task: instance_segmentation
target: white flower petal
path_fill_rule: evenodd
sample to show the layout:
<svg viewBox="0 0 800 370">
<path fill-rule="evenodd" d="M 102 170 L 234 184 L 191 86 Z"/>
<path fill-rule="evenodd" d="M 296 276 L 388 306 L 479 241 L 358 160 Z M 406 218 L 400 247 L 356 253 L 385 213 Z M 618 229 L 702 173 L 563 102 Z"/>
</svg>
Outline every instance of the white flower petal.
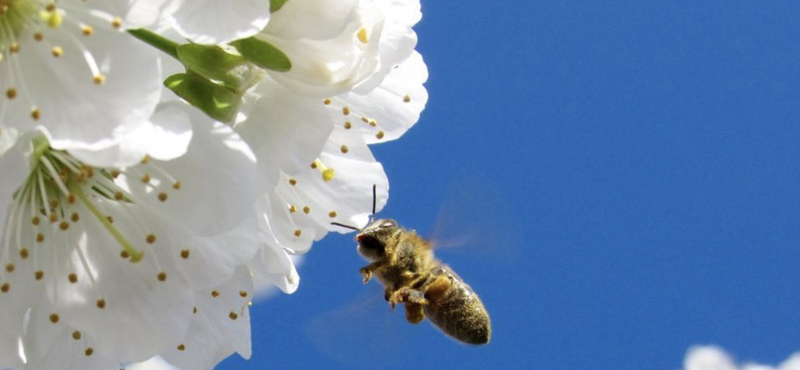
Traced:
<svg viewBox="0 0 800 370">
<path fill-rule="evenodd" d="M 292 214 L 299 212 L 302 207 L 294 204 L 285 203 L 285 200 L 273 193 L 268 193 L 261 197 L 261 203 L 258 209 L 261 215 L 260 222 L 260 229 L 265 235 L 265 240 L 268 245 L 277 248 L 284 248 L 290 250 L 296 254 L 301 254 L 307 252 L 310 248 L 314 240 L 317 240 L 317 228 L 306 219 L 301 218 L 296 220 Z"/>
<path fill-rule="evenodd" d="M 143 362 L 127 365 L 124 369 L 131 370 L 181 370 L 166 362 L 164 359 L 159 356 L 157 356 Z"/>
<path fill-rule="evenodd" d="M 274 187 L 278 180 L 278 168 L 307 168 L 313 161 L 323 146 L 332 128 L 331 120 L 327 116 L 326 111 L 321 99 L 310 99 L 302 97 L 266 78 L 257 87 L 254 93 L 258 98 L 248 101 L 250 114 L 246 120 L 236 126 L 236 131 L 251 145 L 258 160 L 259 185 L 261 189 Z"/>
<path fill-rule="evenodd" d="M 41 305 L 31 310 L 25 337 L 25 347 L 27 362 L 21 369 L 62 369 L 103 370 L 114 369 L 119 363 L 97 352 L 93 346 L 98 339 L 66 324 L 53 324 L 50 314 L 55 310 L 45 299 Z"/>
<path fill-rule="evenodd" d="M 251 266 L 253 271 L 257 295 L 266 294 L 266 286 L 275 286 L 285 293 L 290 294 L 294 293 L 297 289 L 299 285 L 300 279 L 293 261 L 291 257 L 282 248 L 278 247 L 276 243 L 268 243 L 267 245 L 263 245 L 258 254 L 252 261 Z"/>
<path fill-rule="evenodd" d="M 0 297 L 0 312 L 3 312 L 0 316 L 0 368 L 6 368 L 22 364 L 25 361 L 20 357 L 21 349 L 19 346 L 24 332 L 24 316 L 27 310 L 20 302 L 16 302 L 15 291 L 12 290 Z"/>
<path fill-rule="evenodd" d="M 331 99 L 330 112 L 337 123 L 337 127 L 349 128 L 363 135 L 367 143 L 371 144 L 393 140 L 401 136 L 418 121 L 421 112 L 427 103 L 428 95 L 423 85 L 428 77 L 427 68 L 419 53 L 414 52 L 404 63 L 398 66 L 383 80 L 382 84 L 367 94 L 349 93 L 339 95 Z M 342 110 L 350 112 L 350 115 L 342 115 Z"/>
<path fill-rule="evenodd" d="M 1 63 L 7 68 L 0 68 L 0 86 L 17 89 L 17 98 L 10 100 L 4 99 L 0 111 L 0 121 L 22 129 L 30 129 L 40 125 L 44 128 L 52 146 L 58 149 L 98 150 L 114 145 L 148 121 L 161 95 L 161 71 L 159 58 L 154 49 L 127 34 L 112 30 L 97 30 L 89 38 L 64 31 L 65 25 L 56 29 L 42 28 L 43 42 L 34 42 L 30 29 L 22 30 L 21 52 L 9 54 Z M 62 48 L 58 58 L 53 56 L 54 48 Z M 103 82 L 97 83 L 98 76 L 102 76 Z M 19 68 L 9 68 L 8 63 Z M 21 80 L 24 85 L 17 85 Z"/>
<path fill-rule="evenodd" d="M 136 202 L 147 206 L 166 219 L 184 226 L 193 233 L 206 236 L 218 234 L 230 230 L 251 214 L 252 206 L 256 196 L 255 171 L 255 159 L 249 148 L 233 130 L 221 123 L 213 122 L 198 113 L 193 115 L 194 130 L 191 143 L 186 154 L 176 159 L 168 161 L 151 160 L 143 165 L 129 168 L 118 179 L 119 184 L 128 189 Z"/>
<path fill-rule="evenodd" d="M 258 238 L 258 228 L 255 218 L 249 218 L 234 229 L 224 234 L 210 237 L 197 237 L 187 233 L 174 232 L 170 234 L 172 245 L 179 246 L 175 248 L 180 257 L 177 263 L 177 267 L 186 280 L 191 282 L 193 287 L 198 288 L 213 287 L 231 278 L 237 267 L 248 263 L 258 251 L 260 242 Z"/>
<path fill-rule="evenodd" d="M 154 132 L 148 145 L 142 143 L 141 145 L 148 148 L 147 154 L 154 159 L 165 161 L 177 158 L 186 153 L 190 144 L 193 134 L 189 116 L 186 109 L 194 109 L 183 103 L 175 102 L 160 105 L 152 117 L 152 121 L 154 124 Z"/>
<path fill-rule="evenodd" d="M 20 135 L 15 129 L 0 127 L 0 173 L 2 173 L 2 181 L 0 181 L 0 231 L 2 231 L 5 224 L 7 213 L 11 211 L 9 207 L 13 199 L 13 195 L 22 184 L 27 177 L 29 172 L 29 168 L 28 159 L 32 151 L 32 147 L 29 140 L 23 139 L 18 139 Z M 5 234 L 0 232 L 0 237 Z"/>
<path fill-rule="evenodd" d="M 104 19 L 112 19 L 116 17 L 122 19 L 122 29 L 132 29 L 145 27 L 153 25 L 174 12 L 181 3 L 177 0 L 106 0 L 91 3 L 92 12 L 97 16 Z"/>
<path fill-rule="evenodd" d="M 87 150 L 75 149 L 69 150 L 70 154 L 84 163 L 91 166 L 105 168 L 112 167 L 116 168 L 130 166 L 138 163 L 146 156 L 161 160 L 170 160 L 181 156 L 186 152 L 192 137 L 192 127 L 184 107 L 185 103 L 176 102 L 172 103 L 161 104 L 151 118 L 151 122 L 141 125 L 132 133 L 117 144 L 100 150 Z"/>
<path fill-rule="evenodd" d="M 273 78 L 294 91 L 317 97 L 329 96 L 348 91 L 354 86 L 368 78 L 381 66 L 379 47 L 384 24 L 384 15 L 379 8 L 370 1 L 348 0 L 325 1 L 317 0 L 291 0 L 275 13 L 266 28 L 257 36 L 276 46 L 287 55 L 292 62 L 292 69 L 287 72 L 268 71 Z"/>
<path fill-rule="evenodd" d="M 406 60 L 414 49 L 417 43 L 417 37 L 412 28 L 421 18 L 420 4 L 418 0 L 384 0 L 375 2 L 387 16 L 381 37 L 380 50 L 380 58 L 381 68 L 354 89 L 356 93 L 364 94 L 372 90 L 379 85 L 388 74 L 392 72 L 392 68 Z"/>
<path fill-rule="evenodd" d="M 169 363 L 183 369 L 211 369 L 219 362 L 234 353 L 238 353 L 247 360 L 251 355 L 250 340 L 250 325 L 248 303 L 251 298 L 253 287 L 249 271 L 243 267 L 238 269 L 236 273 L 231 280 L 217 287 L 195 292 L 196 298 L 196 312 L 192 317 L 190 328 L 182 342 L 160 355 Z"/>
<path fill-rule="evenodd" d="M 72 210 L 84 215 L 76 225 L 59 234 L 53 233 L 47 237 L 64 245 L 63 251 L 33 250 L 45 273 L 44 279 L 55 314 L 59 316 L 58 322 L 77 328 L 99 341 L 93 345 L 98 352 L 122 362 L 139 361 L 152 356 L 181 338 L 187 329 L 193 305 L 193 298 L 188 284 L 174 268 L 175 262 L 164 225 L 158 218 L 136 205 L 127 205 L 95 197 L 94 202 L 103 213 L 113 217 L 113 225 L 137 249 L 144 252 L 144 258 L 136 263 L 121 257 L 119 245 L 112 235 L 92 217 L 90 211 L 80 212 L 81 206 L 76 204 Z M 109 328 L 113 328 L 118 335 L 108 335 Z"/>
<path fill-rule="evenodd" d="M 206 0 L 185 1 L 177 12 L 172 15 L 175 23 L 174 27 L 181 35 L 195 43 L 206 44 L 221 44 L 248 37 L 257 33 L 265 27 L 270 17 L 270 2 L 262 0 L 246 0 L 228 1 Z"/>
</svg>

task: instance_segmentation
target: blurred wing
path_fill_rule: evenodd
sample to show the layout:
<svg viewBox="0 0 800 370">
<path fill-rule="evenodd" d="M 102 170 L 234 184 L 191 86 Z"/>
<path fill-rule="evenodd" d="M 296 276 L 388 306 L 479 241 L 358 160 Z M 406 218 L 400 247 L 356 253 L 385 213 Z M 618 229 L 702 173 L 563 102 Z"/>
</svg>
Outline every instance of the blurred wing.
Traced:
<svg viewBox="0 0 800 370">
<path fill-rule="evenodd" d="M 379 369 L 389 364 L 395 364 L 402 359 L 401 344 L 403 340 L 401 333 L 404 317 L 403 308 L 399 307 L 395 312 L 391 312 L 388 303 L 383 300 L 383 293 L 378 289 L 368 289 L 371 294 L 362 296 L 350 303 L 336 310 L 322 314 L 310 320 L 306 327 L 306 331 L 315 347 L 322 353 L 334 360 L 349 367 L 361 369 Z"/>
<path fill-rule="evenodd" d="M 471 175 L 468 181 L 460 181 L 449 186 L 450 191 L 445 195 L 444 200 L 430 237 L 437 250 L 445 250 L 449 253 L 470 254 L 494 263 L 514 263 L 520 256 L 523 232 L 520 216 L 516 213 L 512 203 L 503 197 L 502 188 L 479 176 Z"/>
</svg>

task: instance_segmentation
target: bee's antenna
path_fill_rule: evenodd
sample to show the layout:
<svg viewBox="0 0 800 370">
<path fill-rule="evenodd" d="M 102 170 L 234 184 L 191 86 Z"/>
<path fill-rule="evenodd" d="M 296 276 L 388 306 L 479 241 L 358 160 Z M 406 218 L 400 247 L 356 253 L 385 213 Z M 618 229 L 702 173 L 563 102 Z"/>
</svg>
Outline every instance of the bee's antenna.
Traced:
<svg viewBox="0 0 800 370">
<path fill-rule="evenodd" d="M 372 221 L 374 221 L 376 216 L 376 184 L 374 184 L 372 189 L 373 195 L 372 215 Z"/>
<path fill-rule="evenodd" d="M 332 225 L 334 225 L 350 229 L 357 231 L 361 231 L 360 230 L 359 228 L 344 224 L 336 222 L 331 222 Z"/>
</svg>

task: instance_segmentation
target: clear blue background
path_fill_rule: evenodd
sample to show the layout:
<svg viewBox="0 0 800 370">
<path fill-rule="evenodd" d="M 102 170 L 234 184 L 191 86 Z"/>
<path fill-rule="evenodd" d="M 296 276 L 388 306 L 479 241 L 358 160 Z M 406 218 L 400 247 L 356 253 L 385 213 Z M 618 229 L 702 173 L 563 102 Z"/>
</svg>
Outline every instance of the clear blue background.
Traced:
<svg viewBox="0 0 800 370">
<path fill-rule="evenodd" d="M 483 172 L 512 211 L 485 215 L 487 225 L 508 221 L 524 235 L 514 247 L 516 258 L 485 259 L 469 253 L 440 253 L 480 294 L 493 316 L 494 338 L 484 347 L 464 347 L 444 337 L 427 323 L 416 326 L 404 324 L 402 312 L 391 313 L 382 302 L 377 284 L 361 285 L 357 269 L 365 263 L 356 255 L 352 236 L 331 235 L 312 249 L 300 271 L 302 282 L 297 293 L 260 302 L 253 307 L 253 359 L 230 358 L 220 369 L 345 369 L 362 367 L 452 369 L 530 368 L 545 369 L 680 369 L 688 346 L 716 343 L 741 359 L 776 364 L 800 348 L 800 54 L 800 1 L 645 1 L 457 1 L 423 0 L 423 21 L 416 27 L 431 76 L 427 85 L 431 98 L 418 125 L 397 142 L 372 147 L 391 179 L 390 203 L 381 214 L 423 232 L 432 228 L 441 204 L 467 171 Z M 515 244 L 501 235 L 497 241 Z"/>
</svg>

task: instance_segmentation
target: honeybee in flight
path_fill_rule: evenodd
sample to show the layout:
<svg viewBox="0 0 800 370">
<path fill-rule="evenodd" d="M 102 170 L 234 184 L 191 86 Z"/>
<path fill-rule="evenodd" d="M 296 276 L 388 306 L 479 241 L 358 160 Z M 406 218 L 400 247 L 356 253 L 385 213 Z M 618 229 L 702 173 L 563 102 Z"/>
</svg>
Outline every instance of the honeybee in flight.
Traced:
<svg viewBox="0 0 800 370">
<path fill-rule="evenodd" d="M 384 298 L 389 301 L 393 310 L 398 303 L 404 303 L 407 321 L 413 324 L 418 324 L 428 317 L 432 323 L 446 334 L 464 343 L 479 345 L 488 343 L 491 336 L 491 328 L 489 316 L 477 294 L 449 267 L 434 257 L 432 243 L 417 235 L 415 231 L 400 227 L 393 219 L 375 219 L 376 187 L 373 186 L 373 212 L 372 222 L 362 229 L 334 222 L 334 225 L 359 231 L 355 238 L 358 244 L 356 251 L 371 263 L 359 269 L 366 285 L 374 275 L 385 287 Z"/>
</svg>

